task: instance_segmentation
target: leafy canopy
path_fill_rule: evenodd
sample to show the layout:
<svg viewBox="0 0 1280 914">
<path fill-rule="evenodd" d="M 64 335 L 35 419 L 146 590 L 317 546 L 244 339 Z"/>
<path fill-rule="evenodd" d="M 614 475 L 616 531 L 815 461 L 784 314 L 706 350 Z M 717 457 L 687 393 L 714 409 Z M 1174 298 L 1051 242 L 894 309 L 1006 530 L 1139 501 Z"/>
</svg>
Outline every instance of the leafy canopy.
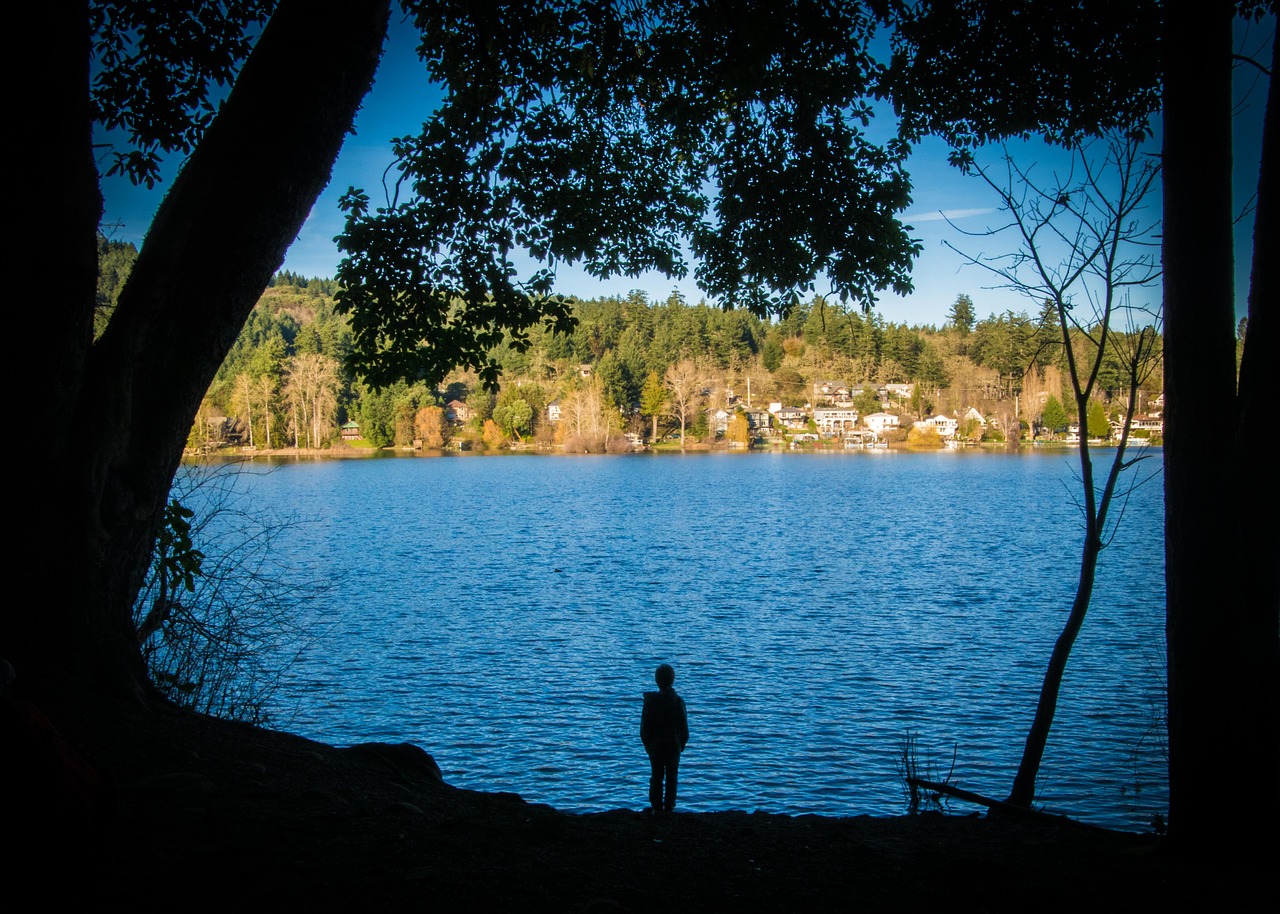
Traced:
<svg viewBox="0 0 1280 914">
<path fill-rule="evenodd" d="M 92 104 L 94 120 L 110 130 L 123 130 L 126 139 L 123 150 L 114 150 L 108 174 L 123 174 L 135 183 L 152 187 L 158 182 L 160 160 L 164 152 L 190 154 L 217 112 L 211 88 L 229 86 L 250 49 L 259 27 L 276 7 L 276 0 L 207 0 L 197 3 L 147 2 L 143 0 L 95 0 L 90 5 L 93 60 Z"/>
<path fill-rule="evenodd" d="M 566 302 L 554 293 L 556 267 L 573 263 L 602 278 L 657 270 L 674 277 L 693 273 L 703 290 L 726 307 L 746 306 L 756 313 L 784 312 L 820 282 L 868 307 L 881 290 L 910 291 L 910 264 L 920 248 L 896 216 L 911 202 L 902 141 L 877 142 L 869 135 L 874 91 L 883 71 L 869 50 L 879 19 L 860 3 L 588 2 L 542 0 L 494 6 L 457 2 L 409 3 L 422 36 L 419 54 L 445 93 L 444 102 L 418 135 L 394 141 L 399 173 L 394 197 L 376 208 L 367 193 L 353 188 L 345 197 L 339 307 L 351 314 L 358 348 L 354 367 L 376 385 L 406 376 L 436 379 L 456 363 L 470 365 L 491 383 L 497 373 L 487 351 L 505 337 L 524 346 L 528 331 L 542 322 L 564 329 L 572 322 Z"/>
<path fill-rule="evenodd" d="M 962 163 L 966 150 L 998 139 L 1038 137 L 1068 145 L 1110 130 L 1146 132 L 1147 119 L 1161 106 L 1159 40 L 1162 0 L 923 0 L 905 7 L 893 33 L 894 55 L 884 86 L 902 120 L 903 135 L 913 140 L 930 133 L 941 136 L 959 151 L 955 160 Z"/>
</svg>

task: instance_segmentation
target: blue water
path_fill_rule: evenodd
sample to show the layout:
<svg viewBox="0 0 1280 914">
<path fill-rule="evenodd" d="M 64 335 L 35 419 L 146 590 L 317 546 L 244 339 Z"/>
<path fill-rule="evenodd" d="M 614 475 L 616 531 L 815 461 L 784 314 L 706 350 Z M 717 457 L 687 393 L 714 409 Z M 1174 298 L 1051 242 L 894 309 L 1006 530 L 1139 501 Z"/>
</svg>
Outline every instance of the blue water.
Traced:
<svg viewBox="0 0 1280 914">
<path fill-rule="evenodd" d="M 923 761 L 964 788 L 1000 798 L 1008 794 L 1049 656 L 1074 595 L 1082 536 L 1073 455 L 960 453 L 704 454 L 615 457 L 465 456 L 285 462 L 270 472 L 244 472 L 235 483 L 262 513 L 300 518 L 276 543 L 276 557 L 297 574 L 336 585 L 326 597 L 298 611 L 311 635 L 269 705 L 276 726 L 337 745 L 375 740 L 416 743 L 432 754 L 454 786 L 506 792 L 574 812 L 645 805 L 648 766 L 637 738 L 641 696 L 658 662 L 671 662 L 689 709 L 691 739 L 681 767 L 681 809 L 889 815 L 905 811 L 897 761 L 906 732 L 914 732 Z M 1045 808 L 1113 827 L 1143 831 L 1167 805 L 1163 731 L 1163 500 L 1159 475 L 1132 493 L 1117 535 L 1102 556 L 1090 614 L 1071 658 L 1039 781 L 1039 803 Z M 1159 473 L 1156 449 L 1132 479 Z"/>
</svg>

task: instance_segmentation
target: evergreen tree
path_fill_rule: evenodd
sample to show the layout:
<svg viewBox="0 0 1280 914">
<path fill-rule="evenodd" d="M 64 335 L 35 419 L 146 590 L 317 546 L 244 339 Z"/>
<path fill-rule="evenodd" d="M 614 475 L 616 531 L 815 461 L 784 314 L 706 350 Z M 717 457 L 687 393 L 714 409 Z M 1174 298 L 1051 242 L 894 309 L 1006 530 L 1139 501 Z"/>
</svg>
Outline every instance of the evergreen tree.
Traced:
<svg viewBox="0 0 1280 914">
<path fill-rule="evenodd" d="M 641 394 L 641 414 L 651 419 L 652 423 L 652 431 L 651 438 L 656 441 L 658 436 L 658 419 L 667 412 L 668 400 L 667 391 L 660 376 L 656 371 L 649 373 Z"/>
<path fill-rule="evenodd" d="M 763 367 L 770 372 L 776 372 L 783 362 L 785 352 L 782 341 L 782 333 L 779 327 L 774 327 L 768 332 L 761 352 Z"/>
<path fill-rule="evenodd" d="M 1052 433 L 1057 434 L 1066 428 L 1068 420 L 1067 414 L 1061 400 L 1055 395 L 1051 395 L 1046 399 L 1041 416 L 1041 424 Z"/>
<path fill-rule="evenodd" d="M 962 337 L 967 336 L 973 329 L 976 317 L 972 300 L 967 294 L 960 293 L 953 303 L 948 313 L 947 323 L 952 328 Z"/>
<path fill-rule="evenodd" d="M 1087 432 L 1089 437 L 1099 439 L 1109 438 L 1111 429 L 1105 405 L 1099 400 L 1095 399 L 1090 402 L 1087 411 Z"/>
</svg>

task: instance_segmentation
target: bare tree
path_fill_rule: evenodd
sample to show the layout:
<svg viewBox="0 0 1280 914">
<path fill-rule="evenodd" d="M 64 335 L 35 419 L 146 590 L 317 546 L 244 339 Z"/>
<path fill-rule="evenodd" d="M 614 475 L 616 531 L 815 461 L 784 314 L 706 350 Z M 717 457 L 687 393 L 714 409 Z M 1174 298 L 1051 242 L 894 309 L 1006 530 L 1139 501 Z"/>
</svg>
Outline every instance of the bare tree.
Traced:
<svg viewBox="0 0 1280 914">
<path fill-rule="evenodd" d="M 600 379 L 594 376 L 562 399 L 562 408 L 561 432 L 565 446 L 570 450 L 597 451 L 608 451 L 610 436 L 618 430 L 618 413 L 610 407 Z"/>
<path fill-rule="evenodd" d="M 272 446 L 272 430 L 273 402 L 276 391 L 275 381 L 271 375 L 267 374 L 258 375 L 255 383 L 256 395 L 262 404 L 265 438 L 265 447 L 270 450 Z"/>
<path fill-rule="evenodd" d="M 1006 153 L 1004 174 L 999 176 L 970 162 L 969 166 L 998 196 L 1009 221 L 988 235 L 1014 234 L 1019 243 L 1013 253 L 991 257 L 964 255 L 996 276 L 1002 286 L 1022 292 L 1035 303 L 1051 302 L 1058 319 L 1061 346 L 1078 415 L 1084 420 L 1106 358 L 1115 357 L 1123 366 L 1128 389 L 1123 429 L 1109 469 L 1098 484 L 1087 434 L 1079 435 L 1079 509 L 1085 522 L 1076 592 L 1065 624 L 1053 647 L 1023 754 L 1007 803 L 1030 807 L 1068 658 L 1089 608 L 1099 555 L 1112 539 L 1132 488 L 1151 478 L 1128 476 L 1121 487 L 1121 473 L 1143 458 L 1126 459 L 1126 447 L 1139 387 L 1158 364 L 1159 309 L 1131 303 L 1134 290 L 1153 287 L 1158 279 L 1159 221 L 1145 214 L 1146 201 L 1159 176 L 1159 162 L 1143 153 L 1138 138 L 1113 136 L 1073 149 L 1071 173 L 1040 184 Z M 1114 327 L 1121 318 L 1128 322 L 1124 333 Z"/>
<path fill-rule="evenodd" d="M 295 446 L 299 437 L 305 438 L 306 446 L 318 448 L 329 430 L 337 405 L 338 367 L 335 359 L 319 354 L 301 353 L 290 360 L 286 385 L 286 393 L 294 410 L 295 420 Z"/>
<path fill-rule="evenodd" d="M 704 383 L 702 373 L 691 359 L 685 359 L 668 367 L 663 380 L 670 395 L 671 415 L 679 421 L 681 432 L 681 446 L 684 448 L 687 428 L 701 398 L 701 390 Z"/>
<path fill-rule="evenodd" d="M 255 445 L 254 426 L 254 404 L 257 392 L 256 386 L 247 372 L 242 372 L 235 378 L 232 399 L 232 408 L 238 412 L 243 412 L 248 432 L 248 443 L 251 448 Z"/>
<path fill-rule="evenodd" d="M 319 598 L 341 581 L 308 579 L 273 559 L 272 545 L 280 535 L 304 522 L 301 518 L 265 517 L 237 480 L 244 473 L 261 472 L 242 462 L 186 465 L 176 477 L 151 569 L 135 605 L 133 617 L 139 645 L 154 685 L 175 703 L 203 713 L 262 724 L 268 722 L 267 704 L 278 682 L 311 636 L 300 621 L 299 607 Z"/>
</svg>

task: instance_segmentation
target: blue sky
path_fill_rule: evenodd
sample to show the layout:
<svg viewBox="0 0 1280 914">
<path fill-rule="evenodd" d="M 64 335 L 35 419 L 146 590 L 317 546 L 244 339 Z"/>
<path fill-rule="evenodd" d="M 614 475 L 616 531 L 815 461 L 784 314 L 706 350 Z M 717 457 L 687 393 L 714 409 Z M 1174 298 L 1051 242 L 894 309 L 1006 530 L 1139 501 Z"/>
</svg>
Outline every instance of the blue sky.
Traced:
<svg viewBox="0 0 1280 914">
<path fill-rule="evenodd" d="M 906 298 L 886 293 L 875 306 L 887 321 L 941 325 L 958 293 L 972 297 L 979 318 L 1009 310 L 1035 312 L 1034 304 L 1010 291 L 992 288 L 993 278 L 944 246 L 947 241 L 969 253 L 992 252 L 994 240 L 966 237 L 964 232 L 979 232 L 1002 221 L 991 193 L 978 179 L 963 176 L 946 163 L 946 145 L 930 140 L 915 149 L 908 168 L 913 184 L 913 205 L 902 215 L 924 247 L 913 269 L 914 293 Z M 439 97 L 416 58 L 412 30 L 394 24 L 376 80 L 357 119 L 355 134 L 347 138 L 330 182 L 289 251 L 282 268 L 307 276 L 333 277 L 340 257 L 333 239 L 343 228 L 337 201 L 350 185 L 365 189 L 376 203 L 380 200 L 383 175 L 391 161 L 388 139 L 416 132 Z M 1238 180 L 1238 206 L 1242 206 L 1256 186 L 1260 124 L 1267 85 L 1248 67 L 1236 71 L 1241 106 L 1237 114 L 1236 157 Z M 135 188 L 119 177 L 102 180 L 106 207 L 103 222 L 112 238 L 141 244 L 164 189 Z M 678 288 L 691 304 L 703 298 L 691 279 L 679 283 L 659 275 L 601 281 L 575 269 L 560 269 L 558 291 L 586 298 L 624 294 L 638 288 L 659 301 Z M 1242 315 L 1250 265 L 1252 220 L 1245 218 L 1237 227 L 1237 295 Z M 1269 64 L 1274 22 L 1240 33 L 1240 48 Z M 1061 155 L 1038 144 L 1026 144 L 1018 148 L 1019 163 L 1035 163 L 1038 175 L 1062 166 Z"/>
</svg>

